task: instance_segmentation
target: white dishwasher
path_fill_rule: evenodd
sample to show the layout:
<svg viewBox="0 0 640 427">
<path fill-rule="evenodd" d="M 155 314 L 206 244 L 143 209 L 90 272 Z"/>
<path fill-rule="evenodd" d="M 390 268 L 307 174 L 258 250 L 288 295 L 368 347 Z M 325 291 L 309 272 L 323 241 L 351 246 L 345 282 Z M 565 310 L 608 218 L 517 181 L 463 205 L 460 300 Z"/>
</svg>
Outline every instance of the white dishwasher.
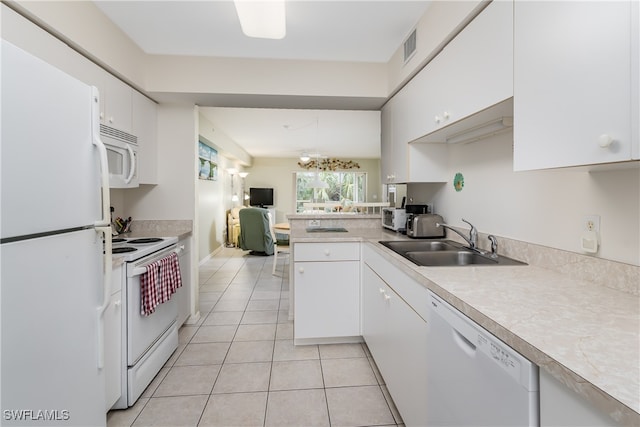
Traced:
<svg viewBox="0 0 640 427">
<path fill-rule="evenodd" d="M 539 390 L 538 367 L 430 291 L 430 327 L 427 352 L 427 414 L 428 426 L 539 426 Z"/>
</svg>

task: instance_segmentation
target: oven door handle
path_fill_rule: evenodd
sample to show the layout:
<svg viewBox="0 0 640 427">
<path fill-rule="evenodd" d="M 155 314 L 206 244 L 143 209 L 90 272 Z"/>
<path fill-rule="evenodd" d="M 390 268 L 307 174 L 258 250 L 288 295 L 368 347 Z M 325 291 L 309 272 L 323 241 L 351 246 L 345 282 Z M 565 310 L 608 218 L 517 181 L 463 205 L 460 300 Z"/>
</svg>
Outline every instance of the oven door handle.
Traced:
<svg viewBox="0 0 640 427">
<path fill-rule="evenodd" d="M 135 277 L 146 273 L 147 272 L 146 267 L 138 267 L 134 269 L 133 269 L 132 273 L 128 276 L 131 277 Z M 184 245 L 179 245 L 176 249 L 172 251 L 178 255 L 182 252 L 184 251 L 185 247 Z"/>
</svg>

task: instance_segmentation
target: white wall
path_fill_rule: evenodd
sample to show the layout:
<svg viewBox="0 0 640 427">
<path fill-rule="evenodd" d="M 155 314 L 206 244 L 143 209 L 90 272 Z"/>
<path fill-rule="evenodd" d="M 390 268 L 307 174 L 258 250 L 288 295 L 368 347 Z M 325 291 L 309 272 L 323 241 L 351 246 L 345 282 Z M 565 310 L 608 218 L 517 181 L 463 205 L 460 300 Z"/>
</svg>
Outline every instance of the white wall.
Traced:
<svg viewBox="0 0 640 427">
<path fill-rule="evenodd" d="M 270 60 L 148 55 L 147 60 L 147 77 L 146 87 L 150 92 L 206 93 L 225 94 L 326 96 L 386 98 L 386 65 L 374 63 L 353 63 L 318 61 Z"/>
<path fill-rule="evenodd" d="M 11 2 L 11 6 L 16 8 L 22 13 L 27 14 L 40 25 L 46 28 L 58 37 L 69 41 L 74 48 L 131 84 L 139 88 L 143 86 L 145 69 L 144 65 L 145 55 L 141 49 L 136 45 L 90 1 L 17 1 Z"/>
<path fill-rule="evenodd" d="M 197 142 L 196 119 L 193 106 L 159 104 L 157 109 L 158 137 L 158 185 L 148 185 L 133 189 L 125 189 L 125 203 L 132 217 L 140 219 L 171 220 L 193 220 L 195 216 L 195 182 L 197 178 Z"/>
<path fill-rule="evenodd" d="M 224 220 L 224 213 L 222 206 L 223 193 L 222 188 L 223 184 L 221 179 L 217 181 L 199 180 L 197 185 L 198 199 L 198 229 L 199 234 L 198 261 L 200 262 L 224 244 L 225 240 L 223 224 Z"/>
<path fill-rule="evenodd" d="M 251 173 L 246 179 L 245 186 L 247 192 L 250 187 L 267 187 L 274 188 L 274 207 L 276 211 L 276 222 L 285 222 L 288 214 L 295 213 L 295 177 L 294 172 L 303 172 L 308 170 L 301 168 L 297 163 L 299 159 L 291 158 L 255 158 L 252 167 L 245 170 Z M 379 159 L 349 159 L 359 163 L 361 167 L 353 171 L 368 172 L 368 188 L 367 201 L 381 201 L 380 163 Z"/>
<path fill-rule="evenodd" d="M 630 169 L 589 172 L 583 169 L 565 169 L 523 172 L 513 172 L 512 132 L 470 144 L 449 146 L 448 165 L 450 180 L 446 185 L 432 184 L 409 185 L 408 195 L 418 201 L 434 201 L 436 213 L 442 214 L 447 223 L 467 229 L 467 225 L 459 220 L 463 217 L 471 222 L 482 232 L 555 248 L 581 253 L 580 244 L 583 216 L 596 214 L 601 216 L 601 246 L 597 257 L 640 266 L 640 169 Z M 458 171 L 464 175 L 464 186 L 462 192 L 456 192 L 452 184 L 453 178 Z"/>
<path fill-rule="evenodd" d="M 227 171 L 230 167 L 239 171 L 243 171 L 243 166 L 251 162 L 251 156 L 221 131 L 215 130 L 210 121 L 199 112 L 198 117 L 198 126 L 199 140 L 214 148 L 218 151 L 218 177 L 217 181 L 198 180 L 197 189 L 198 231 L 199 242 L 198 247 L 198 260 L 201 262 L 227 242 L 227 213 L 231 208 L 242 204 L 241 186 L 242 182 L 237 174 L 232 177 Z M 233 181 L 233 190 L 240 196 L 240 201 L 232 202 L 232 179 Z"/>
</svg>

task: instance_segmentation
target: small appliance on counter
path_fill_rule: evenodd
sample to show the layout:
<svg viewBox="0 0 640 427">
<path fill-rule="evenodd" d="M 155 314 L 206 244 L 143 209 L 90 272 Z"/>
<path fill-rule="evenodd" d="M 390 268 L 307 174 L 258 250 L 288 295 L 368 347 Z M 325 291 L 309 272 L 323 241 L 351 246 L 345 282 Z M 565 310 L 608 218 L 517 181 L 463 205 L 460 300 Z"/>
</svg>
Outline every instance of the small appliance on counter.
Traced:
<svg viewBox="0 0 640 427">
<path fill-rule="evenodd" d="M 403 208 L 396 208 L 391 207 L 387 208 L 382 208 L 382 226 L 393 231 L 404 232 L 406 228 L 406 210 Z"/>
<path fill-rule="evenodd" d="M 441 238 L 445 237 L 445 228 L 436 226 L 437 223 L 444 223 L 442 216 L 435 214 L 413 214 L 410 220 L 407 221 L 407 236 L 413 238 Z"/>
<path fill-rule="evenodd" d="M 408 204 L 405 206 L 406 218 L 405 218 L 406 222 L 404 234 L 409 235 L 409 229 L 411 225 L 410 224 L 413 220 L 414 216 L 422 214 L 428 214 L 433 213 L 433 204 Z"/>
</svg>

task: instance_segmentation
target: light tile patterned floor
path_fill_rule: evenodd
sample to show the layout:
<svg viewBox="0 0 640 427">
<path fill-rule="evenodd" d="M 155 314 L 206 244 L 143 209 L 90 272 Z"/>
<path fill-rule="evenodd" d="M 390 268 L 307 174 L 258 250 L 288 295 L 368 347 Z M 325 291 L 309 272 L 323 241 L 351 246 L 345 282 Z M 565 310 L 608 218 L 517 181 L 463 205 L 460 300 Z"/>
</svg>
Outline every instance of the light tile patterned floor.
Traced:
<svg viewBox="0 0 640 427">
<path fill-rule="evenodd" d="M 289 295 L 288 256 L 279 263 L 276 275 L 271 275 L 272 257 L 251 256 L 238 249 L 226 248 L 199 269 L 201 321 L 197 324 L 181 327 L 179 347 L 135 405 L 127 410 L 113 410 L 108 415 L 108 427 L 123 426 L 272 426 L 397 426 L 402 422 L 366 346 L 361 344 L 293 346 L 293 323 L 288 320 Z"/>
</svg>

